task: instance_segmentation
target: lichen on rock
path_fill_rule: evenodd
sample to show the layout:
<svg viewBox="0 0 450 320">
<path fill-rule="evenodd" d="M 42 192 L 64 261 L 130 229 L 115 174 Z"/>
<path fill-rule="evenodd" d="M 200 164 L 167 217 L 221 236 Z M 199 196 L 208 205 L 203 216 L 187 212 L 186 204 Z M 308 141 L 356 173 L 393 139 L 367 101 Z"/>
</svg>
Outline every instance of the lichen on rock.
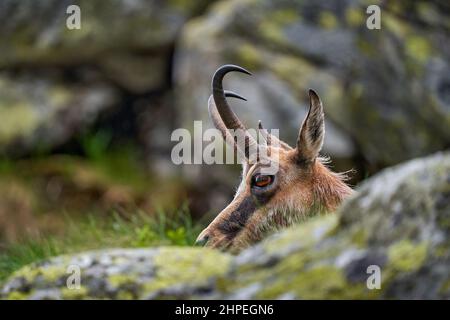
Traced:
<svg viewBox="0 0 450 320">
<path fill-rule="evenodd" d="M 255 76 L 251 79 L 234 76 L 229 78 L 228 87 L 246 96 L 249 103 L 233 102 L 241 118 L 250 125 L 255 122 L 255 114 L 270 128 L 281 128 L 280 136 L 294 142 L 303 115 L 301 110 L 307 110 L 307 89 L 312 88 L 318 91 L 323 101 L 330 134 L 326 134 L 324 149 L 334 160 L 349 161 L 358 151 L 371 163 L 379 167 L 385 167 L 447 148 L 449 139 L 449 85 L 449 14 L 435 2 L 418 1 L 411 4 L 406 1 L 393 1 L 379 4 L 383 11 L 382 32 L 366 28 L 366 9 L 368 5 L 365 1 L 282 1 L 264 0 L 260 1 L 223 1 L 212 7 L 207 14 L 187 24 L 182 33 L 174 71 L 180 97 L 178 108 L 185 122 L 195 119 L 208 119 L 205 98 L 211 75 L 219 65 L 227 63 L 239 64 L 249 69 Z"/>
<path fill-rule="evenodd" d="M 5 121 L 0 129 L 0 152 L 14 155 L 18 155 L 38 149 L 45 150 L 51 147 L 58 146 L 66 142 L 75 134 L 92 124 L 100 113 L 111 108 L 117 99 L 117 94 L 108 85 L 100 81 L 83 84 L 69 84 L 63 81 L 59 75 L 49 78 L 42 76 L 38 73 L 34 75 L 14 75 L 9 72 L 0 72 L 0 117 Z"/>
<path fill-rule="evenodd" d="M 22 298 L 29 299 L 111 299 L 156 298 L 171 297 L 182 298 L 202 291 L 206 292 L 214 290 L 215 284 L 213 278 L 225 274 L 229 267 L 230 259 L 228 255 L 213 251 L 196 248 L 171 248 L 138 249 L 113 249 L 102 251 L 87 252 L 72 256 L 63 256 L 55 258 L 49 261 L 25 267 L 14 274 L 11 280 L 4 287 L 2 293 L 3 298 L 12 299 Z M 74 266 L 78 268 L 81 276 L 80 286 L 70 286 L 70 281 Z"/>
<path fill-rule="evenodd" d="M 276 299 L 338 299 L 411 298 L 450 299 L 450 200 L 450 154 L 446 152 L 411 161 L 386 170 L 365 182 L 354 196 L 344 203 L 337 213 L 315 218 L 299 226 L 293 227 L 272 236 L 235 256 L 205 248 L 176 248 L 166 247 L 143 249 L 110 249 L 60 257 L 25 267 L 14 274 L 6 281 L 1 291 L 1 297 L 7 299 L 133 299 L 195 298 Z M 79 291 L 67 289 L 68 265 L 78 265 L 81 270 L 81 282 Z M 381 272 L 380 289 L 371 289 L 367 286 L 369 266 L 378 266 Z"/>
</svg>

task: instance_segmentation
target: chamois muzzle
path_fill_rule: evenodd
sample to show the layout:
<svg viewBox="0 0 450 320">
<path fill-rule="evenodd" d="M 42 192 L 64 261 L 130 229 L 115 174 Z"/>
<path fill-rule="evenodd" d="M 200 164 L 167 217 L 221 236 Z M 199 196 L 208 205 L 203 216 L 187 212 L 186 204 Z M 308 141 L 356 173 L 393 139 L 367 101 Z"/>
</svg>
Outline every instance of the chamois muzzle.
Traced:
<svg viewBox="0 0 450 320">
<path fill-rule="evenodd" d="M 196 246 L 205 246 L 207 243 L 209 239 L 209 235 L 202 235 L 198 237 L 195 243 Z"/>
</svg>

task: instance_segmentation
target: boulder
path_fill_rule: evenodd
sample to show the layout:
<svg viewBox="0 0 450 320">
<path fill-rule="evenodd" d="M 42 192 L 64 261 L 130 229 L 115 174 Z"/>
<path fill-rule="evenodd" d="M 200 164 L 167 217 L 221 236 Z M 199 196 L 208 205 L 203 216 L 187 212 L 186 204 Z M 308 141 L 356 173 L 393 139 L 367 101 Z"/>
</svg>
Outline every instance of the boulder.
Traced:
<svg viewBox="0 0 450 320">
<path fill-rule="evenodd" d="M 5 0 L 0 3 L 0 18 L 2 25 L 0 33 L 0 117 L 4 120 L 0 130 L 0 151 L 10 155 L 23 155 L 57 147 L 66 142 L 82 129 L 91 126 L 98 116 L 114 106 L 130 113 L 131 107 L 123 102 L 133 100 L 135 96 L 151 92 L 167 90 L 170 85 L 170 73 L 173 49 L 178 33 L 186 21 L 203 10 L 208 1 L 183 1 L 173 0 L 164 2 L 140 0 L 133 1 L 117 0 L 108 3 L 83 0 L 73 1 L 44 0 L 40 1 L 22 1 L 19 6 L 16 1 Z M 81 9 L 80 29 L 68 29 L 66 22 L 70 15 L 67 10 L 70 5 L 76 5 Z"/>
<path fill-rule="evenodd" d="M 172 248 L 137 249 L 117 249 L 85 253 L 74 256 L 64 256 L 55 258 L 49 263 L 42 263 L 19 271 L 18 277 L 7 283 L 4 288 L 4 297 L 15 299 L 84 299 L 88 298 L 103 299 L 150 299 L 160 297 L 171 292 L 176 295 L 187 298 L 197 292 L 208 291 L 210 287 L 215 286 L 211 278 L 225 274 L 228 269 L 231 258 L 218 252 L 196 248 Z M 71 282 L 69 276 L 75 274 L 80 267 L 82 279 L 79 288 L 70 289 L 67 284 L 76 285 L 76 282 Z M 21 287 L 31 285 L 27 290 L 23 291 Z M 36 287 L 30 283 L 35 282 L 40 284 Z"/>
<path fill-rule="evenodd" d="M 5 152 L 10 155 L 18 155 L 32 151 L 40 151 L 60 145 L 82 130 L 94 123 L 100 113 L 111 108 L 117 100 L 117 95 L 111 87 L 100 81 L 87 81 L 83 83 L 65 83 L 59 76 L 47 77 L 26 74 L 14 75 L 4 71 L 0 76 L 0 116 L 3 121 L 0 131 L 0 152 Z"/>
<path fill-rule="evenodd" d="M 173 46 L 176 35 L 188 18 L 202 10 L 207 1 L 179 1 L 175 0 L 166 2 L 139 0 L 134 1 L 114 0 L 108 3 L 85 0 L 70 1 L 64 0 L 24 1 L 19 5 L 13 0 L 4 0 L 0 5 L 0 19 L 2 23 L 2 29 L 0 33 L 0 67 L 9 67 L 15 65 L 53 65 L 57 64 L 67 66 L 96 61 L 102 62 L 105 55 L 127 52 L 145 52 L 161 50 Z M 69 16 L 67 10 L 70 5 L 77 5 L 80 9 L 81 22 L 80 29 L 68 29 L 66 22 Z"/>
<path fill-rule="evenodd" d="M 249 102 L 232 101 L 235 110 L 249 127 L 256 127 L 258 119 L 269 128 L 279 128 L 281 137 L 293 145 L 308 104 L 307 89 L 314 88 L 323 100 L 327 120 L 324 150 L 332 159 L 343 161 L 361 154 L 371 170 L 388 166 L 449 147 L 450 135 L 450 85 L 450 12 L 441 1 L 422 1 L 370 2 L 381 6 L 381 30 L 369 30 L 366 25 L 368 3 L 362 0 L 252 1 L 234 1 L 218 2 L 203 16 L 189 22 L 183 30 L 175 61 L 175 78 L 180 98 L 179 112 L 182 116 L 182 125 L 188 126 L 195 118 L 209 123 L 207 108 L 211 75 L 221 64 L 232 63 L 245 67 L 253 73 L 252 77 L 240 74 L 229 75 L 225 80 L 225 87 L 247 97 Z M 338 169 L 348 170 L 348 165 Z"/>
<path fill-rule="evenodd" d="M 411 161 L 386 170 L 365 182 L 354 196 L 344 203 L 337 213 L 314 218 L 304 224 L 280 232 L 235 256 L 205 248 L 184 248 L 166 247 L 143 249 L 110 249 L 64 256 L 27 266 L 13 274 L 3 285 L 1 297 L 7 299 L 135 298 L 142 299 L 187 298 L 282 299 L 363 299 L 367 298 L 408 299 L 450 299 L 450 154 L 446 152 Z M 80 270 L 81 283 L 79 289 L 70 289 L 67 284 L 73 285 L 74 266 Z M 380 288 L 372 287 L 372 270 L 380 270 Z"/>
</svg>

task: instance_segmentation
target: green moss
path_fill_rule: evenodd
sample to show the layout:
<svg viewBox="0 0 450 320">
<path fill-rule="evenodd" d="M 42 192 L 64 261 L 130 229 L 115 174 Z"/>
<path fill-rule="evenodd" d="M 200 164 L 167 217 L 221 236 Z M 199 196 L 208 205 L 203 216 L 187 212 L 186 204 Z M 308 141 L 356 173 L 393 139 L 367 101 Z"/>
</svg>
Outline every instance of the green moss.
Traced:
<svg viewBox="0 0 450 320">
<path fill-rule="evenodd" d="M 324 11 L 320 13 L 319 18 L 319 24 L 322 28 L 327 29 L 333 29 L 337 27 L 339 22 L 338 21 L 337 17 L 331 12 L 327 11 Z"/>
<path fill-rule="evenodd" d="M 382 25 L 385 26 L 390 31 L 398 37 L 401 38 L 405 37 L 409 32 L 410 28 L 408 25 L 399 19 L 392 15 L 387 12 L 383 12 L 382 21 Z"/>
<path fill-rule="evenodd" d="M 39 268 L 41 269 L 41 273 L 45 280 L 49 282 L 53 282 L 61 278 L 63 278 L 68 276 L 67 269 L 63 266 L 50 266 L 43 268 Z"/>
<path fill-rule="evenodd" d="M 88 298 L 88 290 L 86 287 L 82 286 L 80 288 L 76 289 L 62 288 L 61 291 L 62 299 L 69 300 L 75 300 L 84 299 Z"/>
<path fill-rule="evenodd" d="M 9 143 L 13 139 L 19 137 L 25 137 L 44 124 L 62 108 L 66 106 L 73 97 L 72 92 L 63 86 L 57 84 L 51 83 L 42 88 L 46 91 L 44 93 L 38 88 L 29 94 L 30 88 L 32 83 L 25 81 L 26 85 L 18 85 L 22 81 L 4 76 L 0 81 L 0 117 L 2 121 L 0 128 L 0 144 Z M 47 116 L 42 118 L 41 111 L 37 110 L 36 105 L 45 105 Z M 43 97 L 39 97 L 42 93 Z M 40 100 L 45 99 L 45 101 Z"/>
<path fill-rule="evenodd" d="M 127 284 L 134 283 L 136 282 L 136 277 L 130 274 L 115 274 L 110 276 L 109 275 L 108 281 L 112 286 L 116 287 L 120 287 Z"/>
<path fill-rule="evenodd" d="M 295 241 L 295 244 L 305 247 L 316 241 L 318 241 L 320 237 L 324 237 L 338 225 L 338 217 L 334 214 L 327 214 L 329 215 L 315 217 L 300 226 L 295 226 L 285 231 L 281 237 L 272 239 L 264 244 L 265 251 L 269 253 L 276 253 L 279 249 L 287 246 Z"/>
<path fill-rule="evenodd" d="M 278 279 L 266 286 L 258 296 L 258 298 L 276 298 L 285 293 L 289 292 L 294 293 L 297 298 L 304 299 L 320 299 L 336 297 L 337 294 L 341 293 L 346 286 L 345 280 L 342 274 L 339 270 L 332 267 L 325 266 L 321 266 L 300 273 L 290 279 Z"/>
<path fill-rule="evenodd" d="M 367 41 L 365 38 L 361 37 L 356 40 L 356 44 L 358 48 L 365 56 L 370 57 L 375 57 L 375 56 L 377 53 L 377 51 L 375 47 L 374 48 L 374 43 L 372 42 Z"/>
<path fill-rule="evenodd" d="M 426 2 L 418 2 L 416 5 L 416 9 L 418 14 L 421 18 L 422 20 L 433 23 L 439 20 L 440 16 L 434 5 L 431 4 Z"/>
<path fill-rule="evenodd" d="M 375 4 L 376 5 L 380 6 L 384 3 L 383 0 L 360 0 L 361 4 L 366 6 L 367 8 L 367 6 Z"/>
<path fill-rule="evenodd" d="M 201 1 L 180 0 L 179 0 L 169 0 L 168 2 L 170 6 L 181 11 L 186 14 L 192 13 L 198 6 Z"/>
<path fill-rule="evenodd" d="M 431 55 L 432 49 L 431 45 L 427 39 L 423 37 L 415 35 L 413 35 L 405 39 L 405 45 L 406 53 L 413 58 L 418 61 L 423 63 L 427 61 Z"/>
<path fill-rule="evenodd" d="M 216 277 L 223 276 L 229 269 L 231 258 L 230 256 L 211 249 L 201 248 L 169 248 L 161 248 L 159 253 L 155 256 L 154 261 L 156 272 L 155 278 L 144 284 L 144 291 L 149 293 L 176 285 L 197 285 L 206 284 L 211 277 Z"/>
<path fill-rule="evenodd" d="M 364 24 L 366 19 L 361 8 L 350 7 L 346 10 L 345 15 L 345 17 L 346 21 L 349 26 L 354 27 L 360 26 Z"/>
<path fill-rule="evenodd" d="M 32 283 L 35 279 L 40 273 L 39 269 L 35 268 L 34 265 L 30 264 L 32 265 L 27 265 L 17 271 L 12 274 L 12 277 L 17 278 L 24 278 L 27 282 Z"/>
<path fill-rule="evenodd" d="M 279 282 L 273 286 L 269 286 L 264 292 L 267 298 L 275 298 L 286 292 L 290 292 L 294 294 L 296 298 L 303 299 L 365 299 L 374 298 L 380 293 L 375 290 L 368 290 L 365 283 L 360 283 L 352 284 L 347 281 L 341 270 L 331 266 L 323 266 L 319 265 L 308 270 L 300 272 L 286 283 Z M 278 288 L 279 292 L 273 290 Z"/>
<path fill-rule="evenodd" d="M 117 299 L 122 300 L 129 300 L 136 299 L 136 298 L 131 292 L 125 291 L 120 291 L 117 295 Z"/>
<path fill-rule="evenodd" d="M 352 235 L 351 238 L 351 242 L 361 248 L 364 248 L 367 244 L 367 235 L 365 230 L 361 228 L 361 229 L 356 230 Z"/>
<path fill-rule="evenodd" d="M 427 244 L 423 243 L 416 245 L 408 240 L 402 240 L 389 247 L 388 251 L 388 255 L 389 263 L 392 268 L 397 271 L 406 272 L 411 272 L 416 270 L 420 268 L 425 260 L 427 252 Z"/>
<path fill-rule="evenodd" d="M 9 294 L 6 299 L 9 300 L 27 300 L 30 295 L 29 293 L 26 293 L 14 291 Z"/>
<path fill-rule="evenodd" d="M 259 24 L 259 30 L 262 36 L 268 41 L 275 43 L 281 44 L 286 42 L 286 38 L 280 25 L 269 20 L 265 20 Z"/>
<path fill-rule="evenodd" d="M 298 74 L 314 74 L 314 69 L 309 63 L 302 59 L 297 56 L 285 55 L 279 55 L 272 58 L 269 66 L 274 73 L 280 78 L 290 84 L 296 90 L 307 87 L 308 81 L 308 77 L 298 77 Z"/>
<path fill-rule="evenodd" d="M 301 18 L 295 10 L 291 9 L 278 9 L 268 15 L 267 19 L 269 19 L 275 23 L 276 23 L 282 26 L 285 26 L 292 23 L 300 21 Z"/>
<path fill-rule="evenodd" d="M 233 0 L 231 1 L 219 1 L 213 4 L 211 12 L 212 11 L 219 15 L 223 16 L 227 16 L 233 14 L 233 10 L 235 10 L 236 4 L 240 2 L 244 2 L 249 3 L 254 2 L 253 0 L 249 1 L 250 0 L 240 1 Z"/>
<path fill-rule="evenodd" d="M 84 45 L 83 50 L 86 56 L 86 52 L 90 52 L 95 51 L 95 47 L 90 45 L 88 39 L 92 38 L 95 33 L 98 33 L 99 30 L 104 30 L 104 26 L 100 25 L 100 22 L 95 19 L 86 19 L 82 18 L 82 28 L 73 30 L 67 28 L 63 28 L 61 31 L 63 39 L 68 47 L 72 47 L 78 46 L 82 43 Z M 52 50 L 47 50 L 47 54 L 51 54 L 53 53 L 57 58 L 59 53 L 60 54 L 63 52 Z M 52 57 L 47 57 L 48 60 Z"/>
<path fill-rule="evenodd" d="M 0 143 L 6 143 L 12 140 L 13 138 L 21 136 L 25 136 L 35 130 L 39 123 L 39 121 L 36 115 L 33 111 L 30 105 L 25 102 L 17 102 L 7 105 L 2 105 L 0 101 L 0 117 L 2 120 L 2 124 L 0 127 Z"/>
<path fill-rule="evenodd" d="M 448 280 L 444 282 L 439 291 L 441 292 L 439 293 L 446 294 L 450 293 L 450 280 Z"/>
<path fill-rule="evenodd" d="M 239 62 L 247 68 L 251 70 L 255 70 L 259 69 L 261 65 L 262 65 L 264 60 L 260 52 L 259 53 L 259 49 L 254 46 L 247 43 L 244 43 L 238 47 L 237 52 Z"/>
<path fill-rule="evenodd" d="M 67 104 L 72 99 L 72 95 L 70 91 L 66 88 L 62 86 L 55 86 L 49 90 L 49 92 L 48 96 L 50 100 L 51 105 L 53 105 L 58 109 L 63 106 Z"/>
<path fill-rule="evenodd" d="M 300 16 L 293 10 L 289 9 L 280 9 L 268 14 L 265 18 L 261 20 L 258 26 L 258 33 L 262 35 L 262 37 L 272 45 L 274 44 L 284 44 L 287 40 L 284 34 L 284 30 L 288 25 L 301 20 Z"/>
<path fill-rule="evenodd" d="M 37 266 L 34 264 L 30 264 L 13 273 L 12 277 L 20 277 L 24 278 L 27 282 L 31 283 L 35 281 L 37 277 L 42 277 L 45 281 L 50 282 L 54 282 L 62 277 L 65 277 L 69 274 L 66 274 L 66 269 L 62 266 L 58 265 L 42 266 Z"/>
</svg>

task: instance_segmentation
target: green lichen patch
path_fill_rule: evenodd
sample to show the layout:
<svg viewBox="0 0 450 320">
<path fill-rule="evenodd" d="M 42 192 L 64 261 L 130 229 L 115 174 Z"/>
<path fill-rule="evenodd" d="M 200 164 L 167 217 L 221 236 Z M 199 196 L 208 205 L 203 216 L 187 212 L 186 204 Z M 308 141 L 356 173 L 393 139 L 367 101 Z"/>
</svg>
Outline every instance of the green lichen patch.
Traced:
<svg viewBox="0 0 450 320">
<path fill-rule="evenodd" d="M 197 248 L 161 248 L 154 260 L 156 272 L 155 277 L 150 281 L 144 284 L 144 291 L 150 293 L 175 286 L 183 285 L 190 286 L 199 286 L 207 284 L 211 277 L 219 277 L 224 275 L 229 269 L 231 257 L 225 254 L 212 250 Z"/>
<path fill-rule="evenodd" d="M 390 264 L 394 270 L 401 272 L 411 272 L 416 270 L 420 268 L 424 262 L 426 258 L 427 250 L 428 246 L 426 243 L 414 244 L 407 240 L 402 240 L 388 248 L 388 255 Z"/>
<path fill-rule="evenodd" d="M 335 15 L 331 12 L 327 11 L 322 11 L 319 16 L 319 25 L 325 29 L 333 29 L 337 27 L 339 23 L 339 21 Z"/>
<path fill-rule="evenodd" d="M 7 297 L 5 298 L 8 300 L 27 300 L 30 295 L 29 293 L 25 293 L 16 291 L 12 291 L 14 292 L 9 293 Z"/>
<path fill-rule="evenodd" d="M 87 288 L 83 286 L 78 287 L 80 288 L 73 288 L 71 289 L 67 288 L 63 288 L 61 289 L 61 293 L 62 299 L 67 300 L 73 300 L 86 299 L 89 297 L 88 293 L 89 293 Z"/>
<path fill-rule="evenodd" d="M 366 18 L 363 12 L 360 8 L 354 7 L 349 7 L 345 12 L 345 18 L 348 25 L 352 27 L 356 27 L 360 26 L 364 24 L 366 20 Z"/>
<path fill-rule="evenodd" d="M 263 55 L 260 48 L 259 48 L 248 43 L 244 43 L 237 48 L 237 53 L 238 61 L 239 59 L 241 65 L 245 65 L 249 70 L 257 70 L 260 68 L 264 61 Z"/>
<path fill-rule="evenodd" d="M 406 53 L 413 58 L 418 61 L 422 63 L 428 61 L 432 52 L 432 47 L 428 40 L 424 37 L 416 35 L 414 35 L 407 38 L 405 44 Z"/>
<path fill-rule="evenodd" d="M 132 284 L 136 282 L 137 278 L 135 275 L 129 274 L 114 274 L 108 277 L 108 283 L 115 287 L 120 287 L 128 284 Z"/>
<path fill-rule="evenodd" d="M 266 242 L 264 246 L 265 251 L 270 254 L 275 253 L 281 249 L 279 248 L 284 248 L 292 244 L 303 247 L 306 247 L 316 242 L 324 237 L 336 227 L 338 222 L 338 217 L 333 214 L 327 214 L 327 215 L 316 217 L 307 222 L 301 226 L 293 227 L 287 230 L 281 235 Z"/>
<path fill-rule="evenodd" d="M 31 265 L 26 266 L 12 274 L 12 277 L 17 278 L 23 278 L 26 282 L 31 283 L 35 282 L 39 277 L 45 281 L 53 282 L 62 277 L 66 277 L 66 269 L 58 265 L 50 265 L 52 266 L 31 264 Z"/>
</svg>

